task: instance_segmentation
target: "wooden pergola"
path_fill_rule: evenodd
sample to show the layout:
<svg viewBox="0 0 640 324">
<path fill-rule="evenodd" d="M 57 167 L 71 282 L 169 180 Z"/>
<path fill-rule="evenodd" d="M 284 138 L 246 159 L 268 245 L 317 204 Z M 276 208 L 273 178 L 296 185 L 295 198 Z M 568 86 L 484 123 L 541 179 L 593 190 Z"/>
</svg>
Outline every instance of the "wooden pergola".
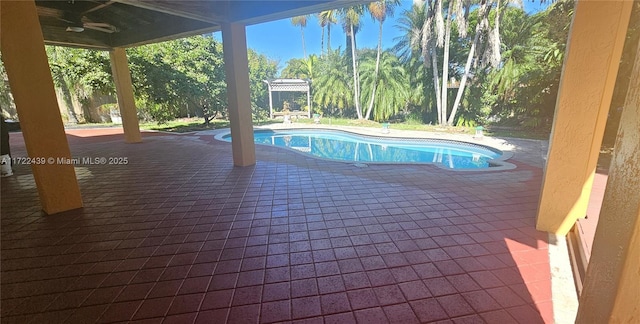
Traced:
<svg viewBox="0 0 640 324">
<path fill-rule="evenodd" d="M 272 92 L 307 92 L 307 107 L 308 105 L 307 117 L 311 119 L 311 109 L 312 111 L 310 92 L 310 85 L 311 81 L 306 79 L 272 79 L 263 81 L 268 84 L 269 98 L 270 118 L 274 117 L 273 105 Z"/>
</svg>

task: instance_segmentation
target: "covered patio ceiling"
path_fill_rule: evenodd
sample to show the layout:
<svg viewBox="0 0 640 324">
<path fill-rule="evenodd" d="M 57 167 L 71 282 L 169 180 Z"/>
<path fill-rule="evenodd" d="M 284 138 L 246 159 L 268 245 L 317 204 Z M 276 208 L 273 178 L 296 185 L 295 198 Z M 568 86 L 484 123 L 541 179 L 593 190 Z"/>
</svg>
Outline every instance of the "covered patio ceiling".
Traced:
<svg viewBox="0 0 640 324">
<path fill-rule="evenodd" d="M 47 44 L 109 50 L 118 47 L 129 47 L 217 31 L 221 31 L 221 23 L 230 22 L 248 25 L 266 22 L 369 2 L 365 0 L 255 1 L 216 0 L 202 1 L 132 0 L 58 1 L 39 1 L 35 0 L 44 38 Z"/>
</svg>

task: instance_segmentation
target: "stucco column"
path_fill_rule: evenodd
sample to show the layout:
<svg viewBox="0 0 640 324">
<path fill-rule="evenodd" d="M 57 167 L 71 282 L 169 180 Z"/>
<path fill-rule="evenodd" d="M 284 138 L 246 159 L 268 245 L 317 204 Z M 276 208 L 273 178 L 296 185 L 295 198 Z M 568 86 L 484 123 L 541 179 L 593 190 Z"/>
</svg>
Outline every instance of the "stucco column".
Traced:
<svg viewBox="0 0 640 324">
<path fill-rule="evenodd" d="M 28 155 L 32 160 L 31 167 L 43 209 L 48 215 L 82 207 L 82 200 L 73 165 L 64 163 L 71 155 L 54 89 L 54 85 L 44 46 L 44 41 L 34 1 L 0 1 L 0 33 L 2 57 L 18 113 Z"/>
<path fill-rule="evenodd" d="M 577 1 L 567 47 L 551 136 L 547 163 L 545 169 L 537 217 L 537 229 L 558 234 L 565 235 L 575 223 L 578 218 L 585 216 L 614 87 L 633 1 L 599 1 L 581 0 Z"/>
<path fill-rule="evenodd" d="M 640 45 L 636 53 L 634 69 L 621 119 L 598 224 L 578 310 L 577 323 L 637 323 L 640 319 Z"/>
<path fill-rule="evenodd" d="M 139 124 L 133 91 L 131 78 L 127 60 L 126 52 L 124 48 L 114 48 L 110 53 L 112 73 L 117 94 L 119 109 L 121 114 L 124 133 L 126 142 L 131 143 L 137 143 L 142 141 L 139 128 Z"/>
<path fill-rule="evenodd" d="M 239 166 L 249 166 L 256 164 L 250 95 L 247 48 L 246 43 L 246 33 L 244 25 L 236 23 L 222 23 L 222 29 L 223 49 L 227 87 L 228 105 L 232 142 L 232 146 L 234 165 Z"/>
</svg>

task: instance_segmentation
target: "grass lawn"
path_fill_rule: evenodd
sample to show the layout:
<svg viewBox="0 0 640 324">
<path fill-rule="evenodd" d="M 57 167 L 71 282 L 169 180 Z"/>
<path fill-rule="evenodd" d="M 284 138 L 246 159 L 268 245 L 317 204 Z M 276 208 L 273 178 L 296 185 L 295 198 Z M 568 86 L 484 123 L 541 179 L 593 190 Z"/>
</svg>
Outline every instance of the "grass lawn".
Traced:
<svg viewBox="0 0 640 324">
<path fill-rule="evenodd" d="M 180 133 L 225 128 L 229 127 L 229 121 L 225 120 L 212 120 L 209 125 L 203 125 L 203 119 L 199 118 L 180 118 L 165 123 L 147 122 L 140 124 L 140 128 L 144 130 L 151 130 Z M 494 127 L 488 126 L 484 132 L 486 136 L 535 139 L 548 140 L 549 136 L 549 131 L 538 131 L 527 129 Z M 391 123 L 389 128 L 401 130 L 410 130 L 436 132 L 442 132 L 464 134 L 475 134 L 475 127 L 449 127 L 433 125 L 428 125 L 411 122 L 404 123 Z M 322 125 L 343 126 L 351 126 L 381 128 L 382 124 L 378 122 L 367 120 L 360 120 L 341 118 L 323 117 L 321 121 Z M 68 126 L 73 128 L 96 127 L 119 127 L 119 125 L 109 124 L 84 124 L 80 125 Z M 264 125 L 274 123 L 281 123 L 283 120 L 275 119 L 273 120 L 254 121 L 254 125 Z M 298 124 L 313 124 L 313 119 L 301 118 L 293 121 Z"/>
<path fill-rule="evenodd" d="M 141 124 L 141 129 L 166 131 L 182 133 L 196 131 L 211 129 L 216 129 L 229 127 L 229 122 L 225 120 L 214 120 L 208 127 L 203 124 L 202 119 L 192 118 L 188 119 L 177 119 L 164 124 L 150 123 L 145 123 Z M 529 129 L 493 127 L 489 126 L 484 131 L 485 135 L 496 137 L 505 137 L 548 140 L 549 136 L 549 130 L 544 130 L 538 131 Z M 465 134 L 475 134 L 475 127 L 448 127 L 435 125 L 421 124 L 413 122 L 407 122 L 403 123 L 390 123 L 391 129 L 437 132 L 443 132 Z M 323 117 L 321 121 L 322 125 L 343 126 L 350 126 L 380 128 L 383 127 L 381 123 L 369 120 L 361 120 L 341 118 Z M 272 120 L 254 121 L 254 125 L 264 125 L 274 123 L 281 123 L 282 119 L 274 119 Z M 313 124 L 313 119 L 301 118 L 293 121 L 298 124 Z"/>
</svg>

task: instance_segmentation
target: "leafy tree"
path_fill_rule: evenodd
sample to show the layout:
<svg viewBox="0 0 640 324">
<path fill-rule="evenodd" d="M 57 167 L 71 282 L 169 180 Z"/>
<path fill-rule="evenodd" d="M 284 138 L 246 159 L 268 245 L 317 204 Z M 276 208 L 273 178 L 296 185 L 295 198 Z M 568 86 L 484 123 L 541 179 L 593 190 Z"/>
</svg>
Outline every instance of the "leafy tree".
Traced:
<svg viewBox="0 0 640 324">
<path fill-rule="evenodd" d="M 254 114 L 259 119 L 264 119 L 268 114 L 269 109 L 268 96 L 268 88 L 264 81 L 265 80 L 274 78 L 276 75 L 278 70 L 276 61 L 270 59 L 264 55 L 258 53 L 249 48 L 248 53 L 250 90 L 251 92 L 251 103 Z"/>
<path fill-rule="evenodd" d="M 140 110 L 149 114 L 154 120 L 161 122 L 169 120 L 184 114 L 183 107 L 196 107 L 202 113 L 206 123 L 219 114 L 225 114 L 227 106 L 226 87 L 223 62 L 222 45 L 210 36 L 196 36 L 167 42 L 148 45 L 130 49 L 128 53 L 130 58 L 130 67 Z M 277 71 L 277 64 L 266 57 L 250 49 L 248 53 L 251 100 L 253 111 L 258 114 L 268 108 L 266 89 L 263 80 L 273 77 Z"/>
<path fill-rule="evenodd" d="M 288 61 L 284 69 L 282 70 L 281 77 L 285 78 L 289 78 L 308 79 L 313 80 L 315 75 L 317 75 L 316 71 L 318 63 L 320 59 L 317 55 L 311 54 L 308 58 L 304 59 L 292 59 Z"/>
<path fill-rule="evenodd" d="M 184 54 L 180 44 L 157 43 L 128 49 L 129 62 L 136 100 L 137 107 L 143 114 L 147 114 L 154 120 L 158 122 L 165 122 L 179 116 L 181 107 L 185 107 L 189 101 L 188 95 L 190 84 L 195 80 L 189 80 L 188 76 L 174 67 L 173 62 L 176 56 Z"/>
<path fill-rule="evenodd" d="M 536 127 L 548 125 L 552 118 L 559 86 L 564 52 L 574 3 L 567 1 L 560 1 L 543 12 L 533 15 L 527 15 L 520 9 L 511 7 L 504 10 L 501 29 L 502 49 L 502 61 L 499 67 L 479 74 L 485 80 L 477 82 L 485 88 L 483 102 L 492 108 L 492 114 L 503 122 L 529 127 Z"/>
<path fill-rule="evenodd" d="M 7 75 L 2 61 L 0 60 L 0 112 L 4 117 L 11 118 L 15 118 L 17 114 L 13 108 L 14 106 L 13 97 L 12 97 Z M 1 59 L 1 54 L 0 58 Z"/>
<path fill-rule="evenodd" d="M 339 111 L 342 113 L 345 109 L 352 106 L 354 98 L 351 89 L 349 72 L 347 68 L 349 65 L 346 56 L 341 54 L 339 49 L 329 52 L 319 60 L 317 77 L 313 81 L 313 101 L 316 108 L 321 112 L 326 108 L 331 114 Z"/>
<path fill-rule="evenodd" d="M 54 46 L 47 46 L 46 49 L 55 86 L 59 88 L 68 109 L 70 122 L 92 121 L 86 105 L 90 98 L 95 95 L 104 94 L 114 94 L 114 87 L 111 75 L 110 61 L 107 52 Z M 83 104 L 84 116 L 76 116 L 73 106 L 74 99 Z"/>
<path fill-rule="evenodd" d="M 365 55 L 361 67 L 361 72 L 363 84 L 362 94 L 363 98 L 373 98 L 373 116 L 376 121 L 387 120 L 404 109 L 408 102 L 409 96 L 408 78 L 404 68 L 398 58 L 392 52 L 384 51 L 380 57 L 376 54 L 374 59 L 373 55 Z"/>
</svg>

